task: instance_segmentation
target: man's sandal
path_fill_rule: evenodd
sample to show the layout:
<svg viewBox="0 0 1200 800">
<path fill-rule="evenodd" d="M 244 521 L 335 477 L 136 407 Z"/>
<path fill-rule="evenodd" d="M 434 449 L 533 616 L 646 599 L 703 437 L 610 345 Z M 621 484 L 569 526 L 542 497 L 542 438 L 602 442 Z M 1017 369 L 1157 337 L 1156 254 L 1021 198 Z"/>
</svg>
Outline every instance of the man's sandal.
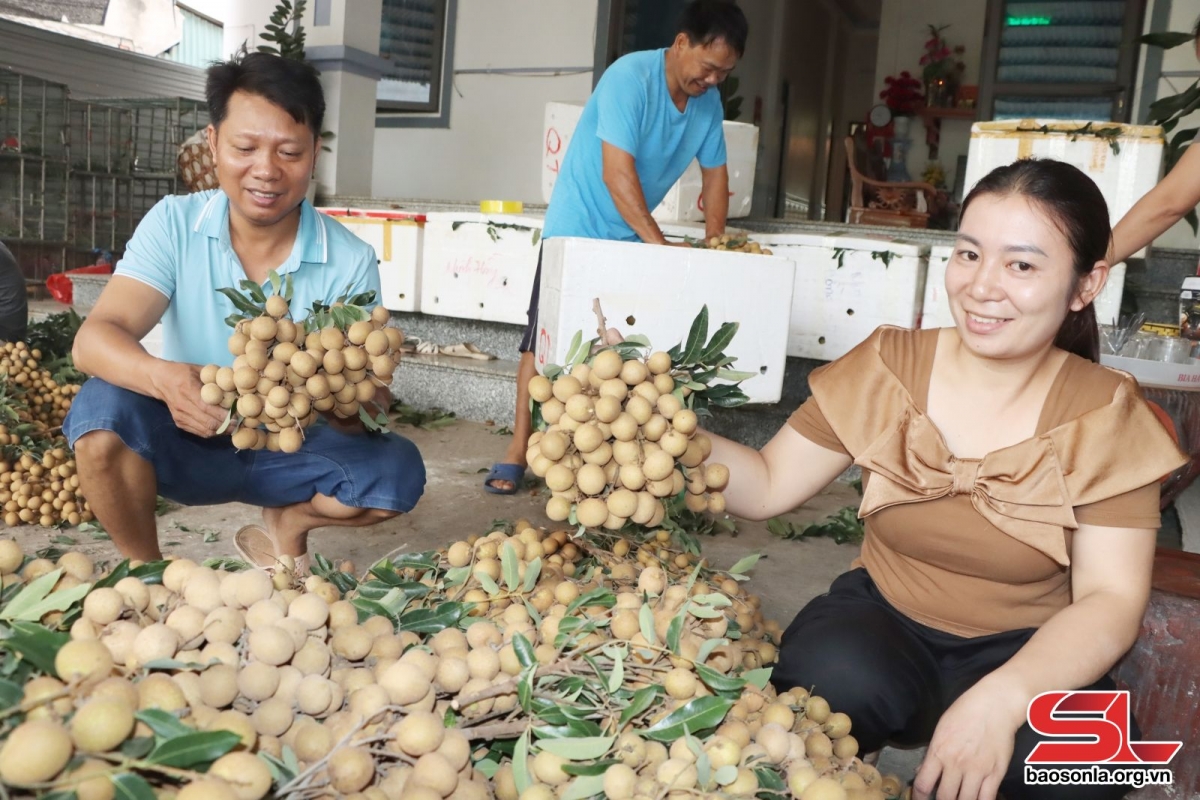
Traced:
<svg viewBox="0 0 1200 800">
<path fill-rule="evenodd" d="M 234 536 L 234 546 L 237 551 L 251 566 L 272 574 L 281 567 L 276 551 L 275 543 L 262 525 L 251 524 L 242 527 Z M 295 559 L 295 574 L 300 575 L 310 572 L 311 560 L 307 553 Z"/>
</svg>

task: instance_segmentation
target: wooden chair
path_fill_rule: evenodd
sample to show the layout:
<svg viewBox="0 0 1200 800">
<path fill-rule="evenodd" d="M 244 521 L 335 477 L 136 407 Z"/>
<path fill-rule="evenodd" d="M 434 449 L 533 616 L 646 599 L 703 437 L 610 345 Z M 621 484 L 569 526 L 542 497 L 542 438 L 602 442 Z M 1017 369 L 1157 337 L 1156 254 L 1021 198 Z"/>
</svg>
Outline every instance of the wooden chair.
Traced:
<svg viewBox="0 0 1200 800">
<path fill-rule="evenodd" d="M 846 136 L 844 142 L 851 181 L 851 191 L 848 214 L 848 222 L 854 224 L 920 228 L 927 228 L 931 208 L 938 202 L 938 191 L 933 185 L 923 182 L 889 182 L 866 174 L 868 169 L 865 144 L 860 150 L 856 145 L 854 136 Z"/>
</svg>

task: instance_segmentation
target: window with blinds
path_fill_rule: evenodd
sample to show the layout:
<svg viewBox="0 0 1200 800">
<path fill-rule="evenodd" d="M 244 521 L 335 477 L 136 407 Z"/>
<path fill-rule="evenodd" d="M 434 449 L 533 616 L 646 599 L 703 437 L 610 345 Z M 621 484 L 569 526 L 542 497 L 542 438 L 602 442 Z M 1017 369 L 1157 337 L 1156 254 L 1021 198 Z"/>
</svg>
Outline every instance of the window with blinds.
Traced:
<svg viewBox="0 0 1200 800">
<path fill-rule="evenodd" d="M 447 0 L 383 0 L 380 48 L 380 56 L 390 62 L 390 68 L 384 74 L 377 86 L 377 110 L 382 111 L 438 112 L 443 80 L 445 38 L 447 22 Z"/>
<path fill-rule="evenodd" d="M 1137 48 L 1134 40 L 1141 30 L 1145 0 L 989 0 L 988 31 L 981 74 L 980 107 L 994 119 L 1045 118 L 1102 121 L 1128 121 L 1134 87 Z"/>
</svg>

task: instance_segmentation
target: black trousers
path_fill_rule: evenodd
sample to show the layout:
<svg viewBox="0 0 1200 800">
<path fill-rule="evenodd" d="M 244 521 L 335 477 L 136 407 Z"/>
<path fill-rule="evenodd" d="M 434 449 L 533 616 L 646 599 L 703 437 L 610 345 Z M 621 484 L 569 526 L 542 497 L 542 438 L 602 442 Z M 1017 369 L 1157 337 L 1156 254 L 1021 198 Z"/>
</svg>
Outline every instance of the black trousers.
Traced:
<svg viewBox="0 0 1200 800">
<path fill-rule="evenodd" d="M 543 248 L 539 246 L 539 252 L 531 296 L 530 304 L 527 314 L 528 321 L 518 350 L 522 353 L 528 352 L 533 353 L 536 349 L 538 330 L 538 315 L 540 299 L 540 282 Z"/>
<path fill-rule="evenodd" d="M 1033 636 L 1034 628 L 972 638 L 960 637 L 919 624 L 889 605 L 864 569 L 859 568 L 838 576 L 827 593 L 811 600 L 785 631 L 772 681 L 779 691 L 799 686 L 827 699 L 833 710 L 848 713 L 862 754 L 877 750 L 889 742 L 908 747 L 928 743 L 943 712 L 979 680 L 1009 660 Z M 1117 800 L 1133 789 L 1129 786 L 1026 786 L 1023 775 L 1024 759 L 1042 738 L 1026 724 L 1016 733 L 1014 753 L 1000 789 L 1005 800 Z M 1088 689 L 1112 690 L 1116 684 L 1106 676 Z M 1130 722 L 1133 740 L 1141 738 L 1135 721 Z"/>
</svg>

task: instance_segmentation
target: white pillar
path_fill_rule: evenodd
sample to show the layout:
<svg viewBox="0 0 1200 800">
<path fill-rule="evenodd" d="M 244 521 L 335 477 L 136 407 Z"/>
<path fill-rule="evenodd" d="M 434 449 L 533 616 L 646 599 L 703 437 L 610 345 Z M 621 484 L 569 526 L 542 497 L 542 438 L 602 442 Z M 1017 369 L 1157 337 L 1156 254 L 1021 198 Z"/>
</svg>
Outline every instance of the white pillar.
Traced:
<svg viewBox="0 0 1200 800">
<path fill-rule="evenodd" d="M 306 34 L 306 53 L 308 60 L 320 70 L 326 101 L 325 129 L 337 134 L 329 144 L 332 152 L 321 152 L 317 166 L 317 193 L 367 196 L 371 195 L 375 129 L 376 87 L 385 62 L 378 56 L 383 0 L 310 0 L 303 21 Z"/>
</svg>

